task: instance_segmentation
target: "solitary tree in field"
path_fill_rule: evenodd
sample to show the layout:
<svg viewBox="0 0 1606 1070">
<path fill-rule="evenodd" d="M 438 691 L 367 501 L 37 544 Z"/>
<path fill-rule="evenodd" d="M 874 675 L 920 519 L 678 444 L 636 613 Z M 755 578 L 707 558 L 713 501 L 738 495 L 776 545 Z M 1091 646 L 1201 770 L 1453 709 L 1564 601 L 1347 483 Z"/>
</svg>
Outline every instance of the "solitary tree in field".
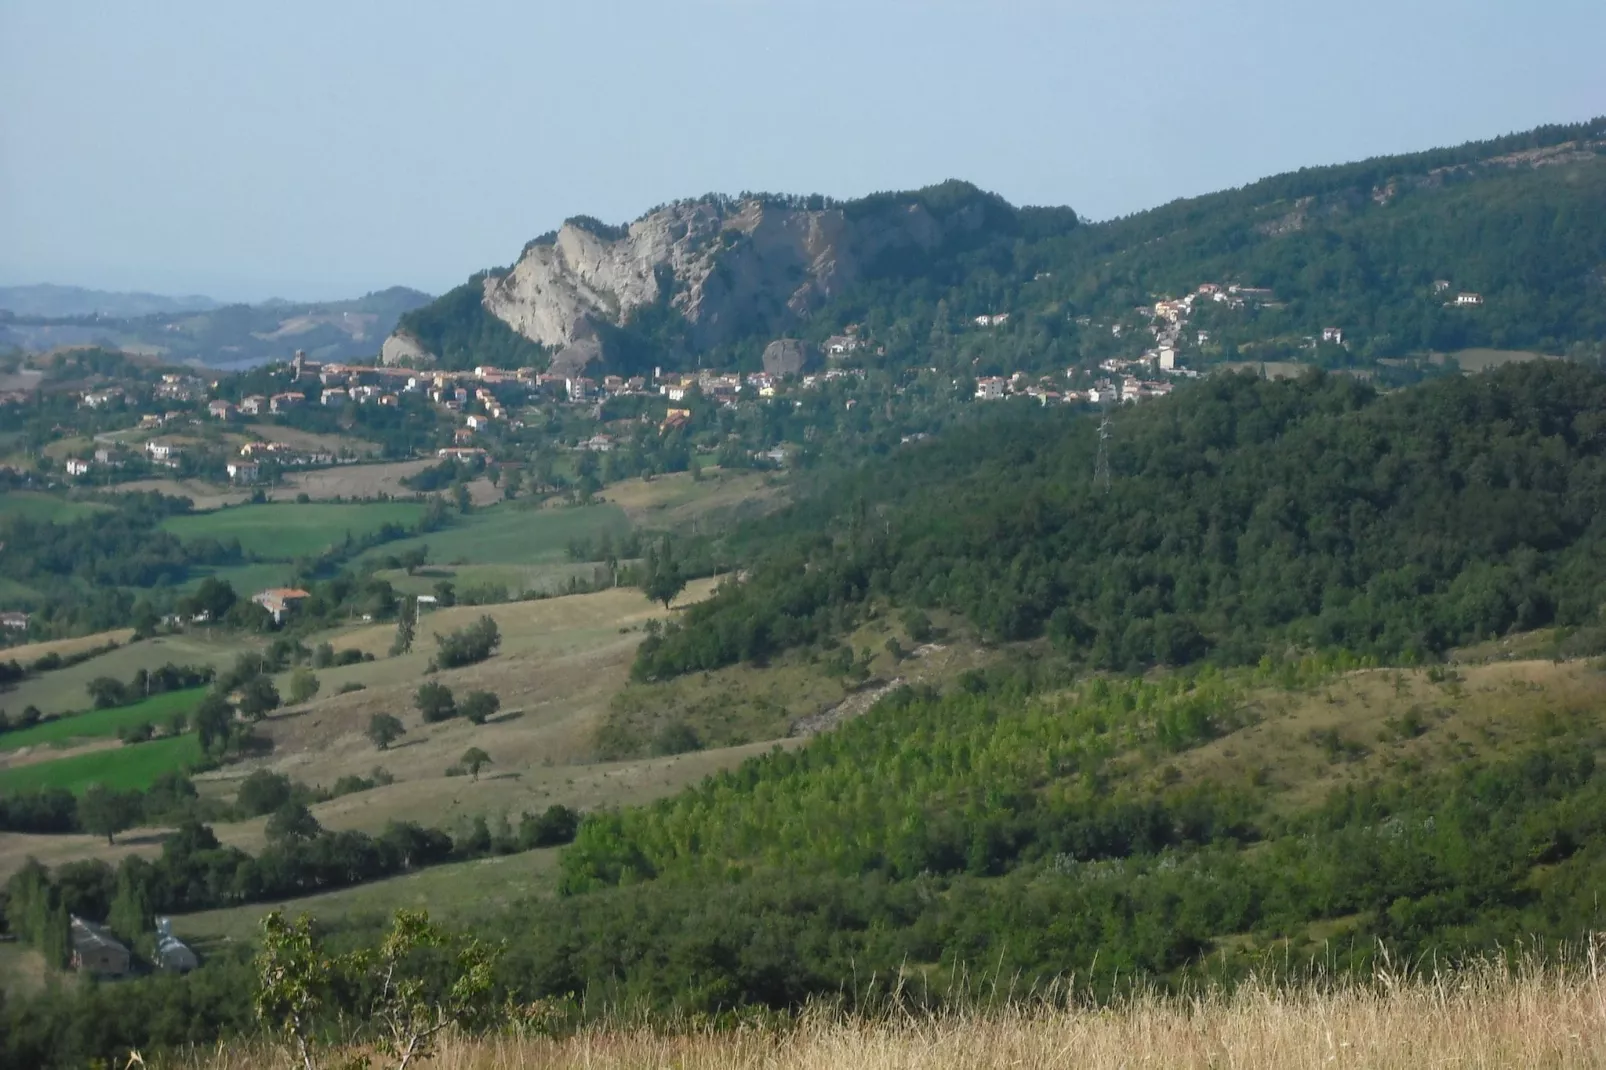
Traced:
<svg viewBox="0 0 1606 1070">
<path fill-rule="evenodd" d="M 673 558 L 666 542 L 661 551 L 649 551 L 645 565 L 646 577 L 642 589 L 649 599 L 662 603 L 667 611 L 675 597 L 681 593 L 686 585 L 686 580 Z"/>
<path fill-rule="evenodd" d="M 371 718 L 367 731 L 367 736 L 379 750 L 384 750 L 406 731 L 401 721 L 393 715 L 385 713 L 377 713 Z"/>
<path fill-rule="evenodd" d="M 444 685 L 434 681 L 428 681 L 421 685 L 415 693 L 415 704 L 426 723 L 433 723 L 449 719 L 457 715 L 457 710 L 451 690 Z"/>
<path fill-rule="evenodd" d="M 471 722 L 477 725 L 482 724 L 500 709 L 499 697 L 494 693 L 486 691 L 474 691 L 465 696 L 459 707 L 459 712 Z"/>
<path fill-rule="evenodd" d="M 479 771 L 485 765 L 492 764 L 492 760 L 485 751 L 477 747 L 471 747 L 462 756 L 459 764 L 469 771 L 472 780 L 477 781 Z"/>
<path fill-rule="evenodd" d="M 138 797 L 116 791 L 95 783 L 88 788 L 78 804 L 78 815 L 80 823 L 85 830 L 97 835 L 105 835 L 109 845 L 114 843 L 115 834 L 132 827 L 136 824 L 140 815 Z"/>
<path fill-rule="evenodd" d="M 255 722 L 280 705 L 280 696 L 271 679 L 265 675 L 259 675 L 245 682 L 240 689 L 241 697 L 238 710 L 250 720 Z"/>
<path fill-rule="evenodd" d="M 210 754 L 216 748 L 221 750 L 227 744 L 235 714 L 233 709 L 223 697 L 213 692 L 204 697 L 195 712 L 195 721 L 202 750 Z"/>
<path fill-rule="evenodd" d="M 417 600 L 409 596 L 402 599 L 399 610 L 396 635 L 389 652 L 391 656 L 399 656 L 410 651 L 414 640 L 417 614 Z"/>
<path fill-rule="evenodd" d="M 273 812 L 265 826 L 265 836 L 269 843 L 282 844 L 298 840 L 310 840 L 315 838 L 324 830 L 304 804 L 291 801 L 284 804 Z"/>
<path fill-rule="evenodd" d="M 292 675 L 290 683 L 290 704 L 296 705 L 309 701 L 320 691 L 321 683 L 311 670 L 304 668 L 299 668 Z"/>
</svg>

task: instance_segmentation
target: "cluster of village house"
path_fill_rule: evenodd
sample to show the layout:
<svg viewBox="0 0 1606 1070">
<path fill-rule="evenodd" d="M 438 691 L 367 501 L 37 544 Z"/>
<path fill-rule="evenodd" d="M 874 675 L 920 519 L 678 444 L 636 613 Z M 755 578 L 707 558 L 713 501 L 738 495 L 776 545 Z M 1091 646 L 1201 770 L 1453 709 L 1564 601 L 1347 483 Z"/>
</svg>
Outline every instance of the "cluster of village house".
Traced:
<svg viewBox="0 0 1606 1070">
<path fill-rule="evenodd" d="M 522 368 L 514 372 L 481 365 L 470 372 L 430 372 L 397 367 L 314 363 L 298 352 L 292 364 L 292 383 L 315 377 L 321 386 L 318 402 L 326 407 L 353 404 L 399 405 L 402 395 L 421 394 L 448 412 L 463 414 L 452 446 L 438 451 L 441 458 L 483 457 L 485 450 L 473 445 L 477 435 L 502 421 L 509 427 L 522 426 L 498 397 L 497 388 L 513 385 L 583 403 L 627 395 L 662 396 L 674 404 L 694 393 L 732 407 L 744 393 L 768 399 L 777 396 L 782 376 L 764 372 L 663 374 L 658 368 L 651 377 L 560 375 Z M 974 396 L 980 400 L 996 400 L 1015 395 L 1031 396 L 1044 404 L 1143 400 L 1171 393 L 1171 377 L 1196 375 L 1179 363 L 1180 341 L 1196 303 L 1208 301 L 1236 309 L 1248 306 L 1281 307 L 1270 289 L 1207 282 L 1183 298 L 1165 298 L 1133 310 L 1148 323 L 1155 345 L 1136 358 L 1103 362 L 1101 370 L 1110 374 L 1085 389 L 1061 388 L 1054 376 L 1032 380 L 1023 373 L 978 379 Z M 266 454 L 283 466 L 334 464 L 332 455 L 297 450 L 280 443 L 248 443 L 227 467 L 230 481 L 254 484 L 260 477 L 260 459 Z M 293 389 L 274 394 L 244 396 L 238 405 L 221 399 L 208 402 L 207 415 L 218 420 L 287 412 L 309 403 L 306 393 Z M 157 397 L 192 402 L 206 396 L 206 383 L 192 376 L 169 374 L 155 387 Z M 843 358 L 870 346 L 856 324 L 821 347 L 829 358 Z M 153 464 L 176 468 L 182 447 L 152 438 L 144 448 Z M 115 450 L 100 449 L 92 460 L 74 458 L 65 463 L 69 476 L 84 475 L 95 465 L 116 465 Z M 799 379 L 802 390 L 843 377 L 864 375 L 861 370 L 834 367 Z M 151 430 L 189 419 L 189 413 L 174 411 L 143 416 L 140 427 Z M 120 387 L 83 394 L 82 405 L 97 409 L 124 396 Z M 1458 292 L 1445 303 L 1454 307 L 1481 307 L 1484 298 L 1476 292 Z M 973 316 L 975 327 L 990 328 L 1007 324 L 1009 312 Z M 613 449 L 613 437 L 601 433 L 582 443 L 580 448 L 603 452 Z M 689 420 L 689 412 L 672 408 L 661 426 L 667 431 Z M 1323 327 L 1321 343 L 1344 345 L 1342 327 Z M 1437 279 L 1434 294 L 1448 293 L 1452 283 Z M 1209 343 L 1208 331 L 1195 333 L 1199 346 Z M 1110 331 L 1120 337 L 1125 325 L 1116 322 Z"/>
<path fill-rule="evenodd" d="M 1204 283 L 1196 291 L 1181 298 L 1165 298 L 1133 311 L 1147 323 L 1156 344 L 1137 358 L 1104 360 L 1100 368 L 1121 379 L 1101 378 L 1086 390 L 1056 390 L 1054 376 L 1033 380 L 1018 372 L 1009 377 L 988 377 L 977 380 L 975 397 L 984 400 L 997 400 L 1013 395 L 1032 396 L 1044 404 L 1055 402 L 1100 404 L 1113 401 L 1132 402 L 1170 394 L 1172 382 L 1141 377 L 1146 373 L 1158 372 L 1170 376 L 1193 377 L 1198 374 L 1180 364 L 1178 354 L 1183 333 L 1196 303 L 1208 300 L 1237 310 L 1252 304 L 1268 308 L 1281 307 L 1271 289 Z M 1447 306 L 1463 308 L 1483 306 L 1484 300 L 1480 293 L 1463 291 L 1446 300 Z M 1344 345 L 1343 327 L 1324 327 L 1319 338 L 1322 344 Z M 978 327 L 991 327 L 1007 322 L 1008 313 L 974 317 Z M 1446 294 L 1452 287 L 1448 280 L 1435 280 L 1434 294 Z M 1195 335 L 1198 346 L 1209 344 L 1209 332 L 1200 330 Z M 1111 332 L 1118 337 L 1124 332 L 1124 324 L 1112 324 Z M 1078 369 L 1067 370 L 1066 379 L 1074 378 Z M 1078 319 L 1078 324 L 1090 327 L 1091 319 Z M 1306 341 L 1315 346 L 1315 337 Z"/>
</svg>

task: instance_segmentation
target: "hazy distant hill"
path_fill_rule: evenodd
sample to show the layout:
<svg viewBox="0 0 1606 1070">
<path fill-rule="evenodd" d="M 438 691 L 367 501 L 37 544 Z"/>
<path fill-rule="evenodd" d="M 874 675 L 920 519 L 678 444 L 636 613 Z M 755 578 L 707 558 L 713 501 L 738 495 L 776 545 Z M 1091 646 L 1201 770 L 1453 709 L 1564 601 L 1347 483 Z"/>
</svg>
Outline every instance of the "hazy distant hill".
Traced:
<svg viewBox="0 0 1606 1070">
<path fill-rule="evenodd" d="M 205 311 L 220 307 L 220 302 L 202 295 L 171 296 L 139 292 L 114 292 L 45 283 L 31 285 L 0 287 L 0 309 L 25 317 L 70 317 L 95 316 L 127 318 L 192 311 Z"/>
<path fill-rule="evenodd" d="M 42 352 L 65 345 L 97 345 L 160 356 L 175 362 L 197 362 L 216 367 L 239 367 L 288 358 L 298 349 L 319 360 L 365 360 L 377 358 L 381 344 L 403 314 L 430 302 L 430 295 L 403 287 L 394 287 L 351 300 L 316 303 L 297 303 L 275 300 L 258 305 L 213 305 L 209 308 L 123 317 L 13 312 L 11 317 L 0 316 L 0 348 L 14 347 Z"/>
</svg>

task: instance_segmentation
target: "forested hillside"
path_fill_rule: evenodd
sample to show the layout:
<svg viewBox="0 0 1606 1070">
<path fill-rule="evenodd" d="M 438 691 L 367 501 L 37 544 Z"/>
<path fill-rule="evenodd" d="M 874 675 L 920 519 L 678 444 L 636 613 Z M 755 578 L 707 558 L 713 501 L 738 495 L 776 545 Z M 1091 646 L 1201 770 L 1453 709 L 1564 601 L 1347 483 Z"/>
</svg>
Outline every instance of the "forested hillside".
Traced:
<svg viewBox="0 0 1606 1070">
<path fill-rule="evenodd" d="M 1498 720 L 1500 738 L 1525 741 L 1498 757 L 1465 751 L 1451 765 L 1425 765 L 1416 738 L 1453 746 L 1458 732 L 1435 717 L 1362 738 L 1355 706 L 1330 747 L 1338 770 L 1377 749 L 1380 761 L 1310 805 L 1298 805 L 1298 747 L 1244 777 L 1188 778 L 1188 756 L 1218 735 L 1249 745 L 1243 729 L 1269 715 L 1260 687 L 1306 689 L 1338 702 L 1338 661 L 1151 682 L 1092 682 L 1066 693 L 995 678 L 945 696 L 908 690 L 796 754 L 777 753 L 652 807 L 589 819 L 564 863 L 573 905 L 557 917 L 654 910 L 649 901 L 719 898 L 732 926 L 758 945 L 718 972 L 749 987 L 728 997 L 773 1001 L 840 984 L 854 970 L 999 968 L 1022 984 L 1074 973 L 1080 978 L 1227 965 L 1202 953 L 1286 937 L 1308 949 L 1313 932 L 1353 935 L 1335 955 L 1364 962 L 1381 938 L 1396 954 L 1459 950 L 1526 933 L 1550 938 L 1582 932 L 1596 915 L 1586 889 L 1606 859 L 1599 818 L 1598 717 L 1577 708 L 1536 721 L 1513 702 Z M 646 982 L 680 968 L 656 957 L 696 936 L 697 921 L 665 925 L 662 950 L 640 952 L 608 924 L 591 923 L 585 961 L 608 957 L 619 976 Z M 754 961 L 775 944 L 788 945 L 800 961 L 770 992 Z M 1463 701 L 1467 691 L 1454 674 L 1442 678 L 1446 701 Z"/>
<path fill-rule="evenodd" d="M 1539 362 L 1384 395 L 1345 376 L 1314 373 L 1299 381 L 1269 382 L 1246 376 L 1216 377 L 1114 418 L 1108 491 L 1094 481 L 1097 420 L 1056 411 L 1015 412 L 906 447 L 890 459 L 824 488 L 750 537 L 766 547 L 742 583 L 732 583 L 642 646 L 635 671 L 647 679 L 767 657 L 800 645 L 829 645 L 876 601 L 960 612 L 995 641 L 1046 636 L 1088 666 L 1119 669 L 1207 660 L 1239 664 L 1292 647 L 1345 650 L 1405 661 L 1433 656 L 1452 645 L 1507 631 L 1594 620 L 1606 595 L 1606 377 L 1581 365 Z"/>
<path fill-rule="evenodd" d="M 1298 361 L 1356 367 L 1473 347 L 1596 351 L 1606 323 L 1606 219 L 1597 208 L 1606 198 L 1605 119 L 1410 155 L 1307 169 L 1102 223 L 1081 222 L 1071 209 L 1016 208 L 962 181 L 849 201 L 751 194 L 679 202 L 719 216 L 712 251 L 694 242 L 687 249 L 712 262 L 723 289 L 746 293 L 736 331 L 723 327 L 717 344 L 701 343 L 676 308 L 691 282 L 664 266 L 659 298 L 602 324 L 609 361 L 618 368 L 756 366 L 764 344 L 781 333 L 819 342 L 855 323 L 876 343 L 857 360 L 891 370 L 938 366 L 966 376 L 1058 371 L 1141 349 L 1144 324 L 1134 311 L 1213 283 L 1263 290 L 1241 307 L 1208 304 L 1179 343 L 1192 366 L 1239 359 Z M 935 245 L 881 251 L 832 247 L 831 257 L 861 260 L 851 280 L 798 318 L 795 294 L 750 272 L 742 221 L 755 212 L 803 213 L 840 212 L 841 225 L 879 234 L 914 210 L 940 221 L 967 220 Z M 492 359 L 540 359 L 543 352 L 481 302 L 485 277 L 506 277 L 511 267 L 485 272 L 400 324 L 449 367 Z M 616 240 L 625 230 L 584 220 L 588 239 Z M 1343 331 L 1343 344 L 1327 349 L 1314 342 L 1330 326 Z M 974 317 L 1002 313 L 1009 321 L 977 331 Z M 1461 292 L 1480 295 L 1481 305 L 1455 306 Z"/>
</svg>

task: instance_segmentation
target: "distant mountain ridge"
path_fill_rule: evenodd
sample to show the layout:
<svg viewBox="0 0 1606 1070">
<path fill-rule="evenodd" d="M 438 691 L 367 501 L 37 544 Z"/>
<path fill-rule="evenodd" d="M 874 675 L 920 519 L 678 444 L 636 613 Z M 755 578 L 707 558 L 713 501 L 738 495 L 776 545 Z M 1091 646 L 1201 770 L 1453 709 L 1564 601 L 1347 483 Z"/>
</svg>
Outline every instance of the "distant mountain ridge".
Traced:
<svg viewBox="0 0 1606 1070">
<path fill-rule="evenodd" d="M 107 291 L 74 286 L 44 283 L 18 286 L 0 286 L 0 309 L 19 316 L 56 318 L 94 316 L 129 318 L 158 314 L 214 310 L 223 303 L 202 295 L 171 296 L 143 292 Z"/>
<path fill-rule="evenodd" d="M 1162 296 L 1180 297 L 1207 283 L 1234 283 L 1275 294 L 1234 323 L 1200 324 L 1185 346 L 1214 346 L 1217 359 L 1296 360 L 1327 327 L 1340 327 L 1350 358 L 1361 364 L 1476 346 L 1562 350 L 1599 341 L 1606 326 L 1606 164 L 1606 118 L 1421 153 L 1306 169 L 1101 223 L 1085 223 L 1070 209 L 1017 207 L 964 181 L 840 202 L 817 196 L 710 195 L 655 208 L 624 227 L 577 216 L 525 246 L 513 265 L 481 272 L 437 301 L 404 317 L 384 348 L 387 360 L 459 367 L 475 363 L 695 367 L 755 365 L 766 343 L 793 335 L 817 343 L 857 322 L 869 326 L 888 367 L 942 365 L 971 375 L 1047 370 L 1104 359 L 1111 330 Z M 1445 289 L 1488 298 L 1472 316 L 1446 309 Z M 991 340 L 945 346 L 983 318 Z M 1004 330 L 990 316 L 1010 313 Z"/>
<path fill-rule="evenodd" d="M 230 368 L 288 359 L 297 349 L 324 361 L 371 361 L 377 359 L 382 344 L 402 315 L 431 301 L 431 295 L 403 287 L 393 287 L 350 300 L 306 303 L 276 299 L 257 305 L 236 304 L 184 311 L 156 312 L 120 317 L 90 313 L 0 313 L 0 349 L 14 347 L 30 351 L 46 351 L 63 346 L 98 345 L 161 357 L 172 362 Z"/>
</svg>

